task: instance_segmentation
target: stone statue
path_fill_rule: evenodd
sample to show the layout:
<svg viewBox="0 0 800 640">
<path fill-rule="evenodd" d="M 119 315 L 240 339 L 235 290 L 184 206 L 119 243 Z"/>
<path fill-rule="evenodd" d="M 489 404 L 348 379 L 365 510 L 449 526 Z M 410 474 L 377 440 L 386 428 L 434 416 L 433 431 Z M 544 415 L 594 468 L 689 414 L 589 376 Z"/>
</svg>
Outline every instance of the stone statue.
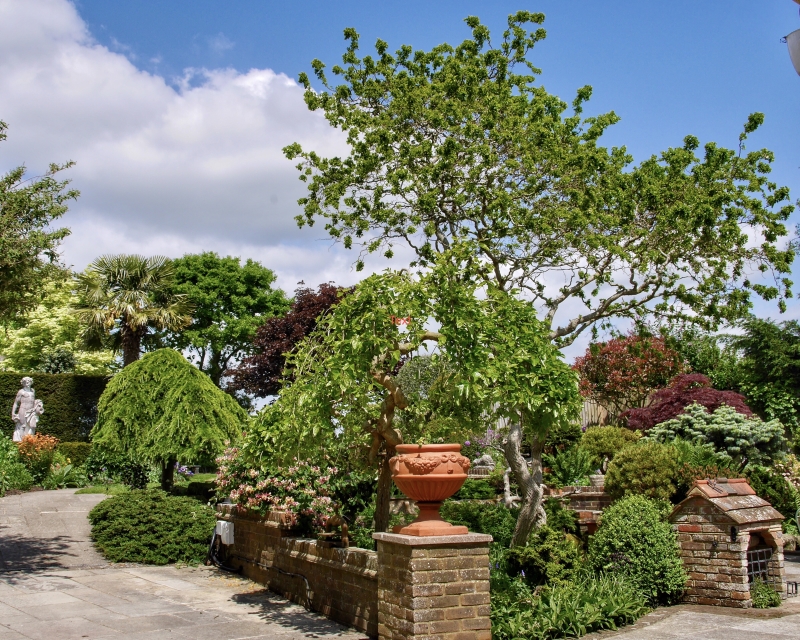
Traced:
<svg viewBox="0 0 800 640">
<path fill-rule="evenodd" d="M 32 388 L 33 381 L 32 378 L 26 376 L 21 380 L 22 388 L 18 392 L 12 407 L 11 417 L 15 425 L 15 430 L 13 436 L 13 441 L 17 442 L 21 442 L 26 435 L 34 435 L 38 424 L 39 417 L 44 410 L 42 401 L 35 399 L 35 392 Z"/>
<path fill-rule="evenodd" d="M 494 470 L 496 464 L 490 454 L 485 454 L 480 457 L 473 460 L 472 465 L 474 469 L 483 469 Z"/>
</svg>

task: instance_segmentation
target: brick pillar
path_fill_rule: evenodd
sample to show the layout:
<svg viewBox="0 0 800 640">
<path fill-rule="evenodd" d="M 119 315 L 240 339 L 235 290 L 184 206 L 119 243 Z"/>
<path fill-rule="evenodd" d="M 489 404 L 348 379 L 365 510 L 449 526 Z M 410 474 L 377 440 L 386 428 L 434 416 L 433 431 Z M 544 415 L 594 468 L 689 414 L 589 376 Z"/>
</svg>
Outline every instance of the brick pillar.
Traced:
<svg viewBox="0 0 800 640">
<path fill-rule="evenodd" d="M 434 637 L 438 640 L 491 640 L 489 569 L 489 543 L 493 540 L 490 535 L 472 534 L 453 536 L 420 537 L 386 533 L 377 533 L 372 536 L 377 541 L 378 561 L 378 627 L 380 640 L 413 640 Z"/>
</svg>

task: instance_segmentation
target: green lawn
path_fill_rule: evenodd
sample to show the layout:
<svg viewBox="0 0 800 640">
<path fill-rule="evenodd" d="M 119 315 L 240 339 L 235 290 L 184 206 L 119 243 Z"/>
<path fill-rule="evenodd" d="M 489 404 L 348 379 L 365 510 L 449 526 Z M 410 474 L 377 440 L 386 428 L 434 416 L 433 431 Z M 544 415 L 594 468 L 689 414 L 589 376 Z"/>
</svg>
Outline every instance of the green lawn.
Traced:
<svg viewBox="0 0 800 640">
<path fill-rule="evenodd" d="M 75 494 L 93 494 L 104 493 L 110 495 L 118 495 L 123 493 L 127 493 L 130 489 L 124 484 L 111 484 L 109 485 L 97 485 L 89 486 L 79 489 Z"/>
</svg>

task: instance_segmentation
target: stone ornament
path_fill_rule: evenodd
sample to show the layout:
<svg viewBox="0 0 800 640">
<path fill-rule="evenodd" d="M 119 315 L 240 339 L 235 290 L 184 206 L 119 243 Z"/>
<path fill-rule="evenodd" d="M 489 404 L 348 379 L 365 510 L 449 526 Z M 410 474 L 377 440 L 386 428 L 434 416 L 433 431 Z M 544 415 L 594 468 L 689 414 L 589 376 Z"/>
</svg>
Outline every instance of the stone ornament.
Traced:
<svg viewBox="0 0 800 640">
<path fill-rule="evenodd" d="M 43 413 L 44 409 L 42 401 L 35 398 L 35 392 L 32 387 L 33 382 L 32 378 L 26 376 L 22 378 L 21 383 L 22 387 L 17 393 L 12 407 L 11 418 L 15 425 L 15 430 L 13 436 L 13 442 L 21 442 L 25 436 L 34 435 L 38 424 L 39 418 Z"/>
</svg>

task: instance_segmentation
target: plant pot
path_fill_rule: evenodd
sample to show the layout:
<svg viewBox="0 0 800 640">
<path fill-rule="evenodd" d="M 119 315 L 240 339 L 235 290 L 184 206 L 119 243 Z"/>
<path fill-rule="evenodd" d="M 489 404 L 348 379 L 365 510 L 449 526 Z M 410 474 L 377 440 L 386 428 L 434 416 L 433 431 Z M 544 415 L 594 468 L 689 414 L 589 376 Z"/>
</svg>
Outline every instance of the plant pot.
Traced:
<svg viewBox="0 0 800 640">
<path fill-rule="evenodd" d="M 439 512 L 442 502 L 456 493 L 466 480 L 470 462 L 467 457 L 460 455 L 461 444 L 433 444 L 423 445 L 405 444 L 396 446 L 397 455 L 389 460 L 393 480 L 400 490 L 417 504 L 420 512 L 415 521 L 406 526 L 397 526 L 392 529 L 394 533 L 416 536 L 436 536 L 461 535 L 469 533 L 466 526 L 454 526 L 442 520 Z"/>
<path fill-rule="evenodd" d="M 601 474 L 593 474 L 589 476 L 590 486 L 597 488 L 604 488 L 605 476 Z"/>
</svg>

